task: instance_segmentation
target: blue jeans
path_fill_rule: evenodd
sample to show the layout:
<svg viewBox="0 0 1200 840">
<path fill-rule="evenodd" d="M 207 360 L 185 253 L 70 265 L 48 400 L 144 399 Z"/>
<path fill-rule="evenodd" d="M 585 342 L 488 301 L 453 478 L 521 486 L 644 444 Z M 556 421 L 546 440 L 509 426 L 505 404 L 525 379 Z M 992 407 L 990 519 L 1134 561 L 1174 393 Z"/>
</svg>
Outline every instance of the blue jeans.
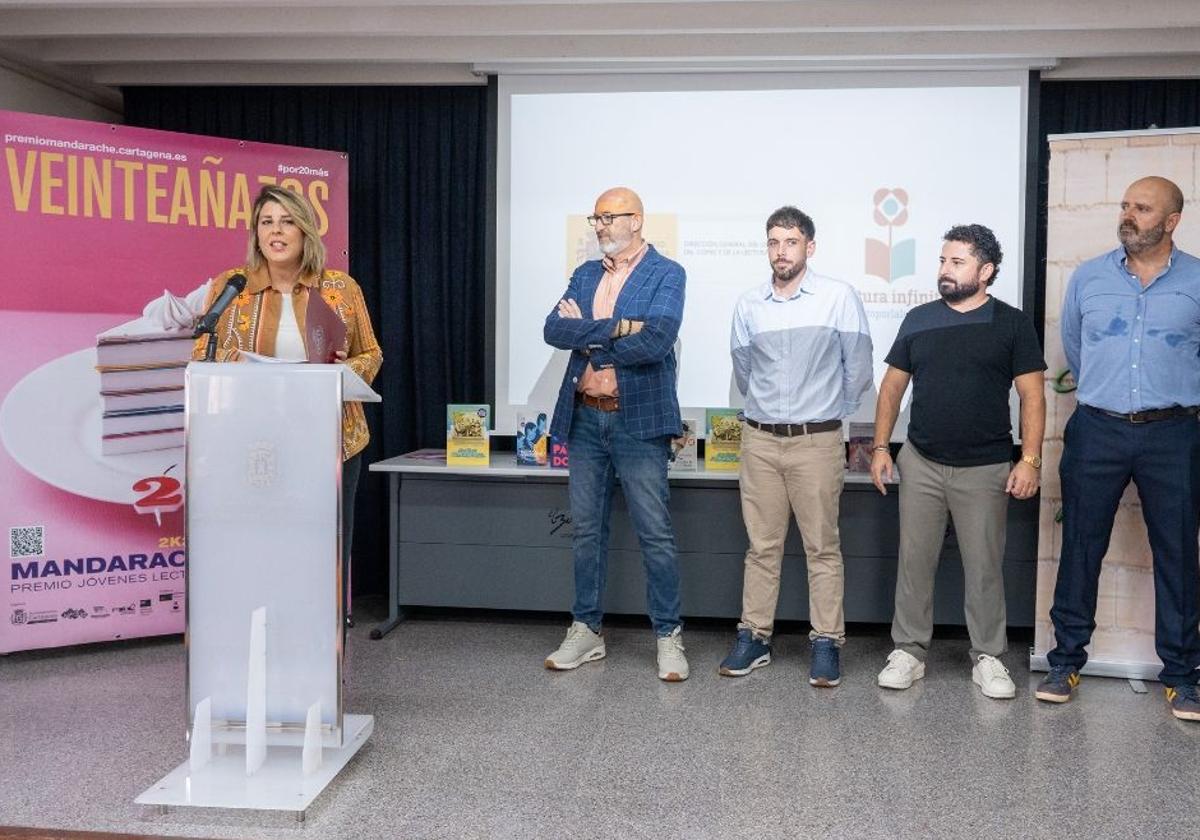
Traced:
<svg viewBox="0 0 1200 840">
<path fill-rule="evenodd" d="M 1159 679 L 1167 687 L 1196 683 L 1200 655 L 1200 561 L 1197 537 L 1200 524 L 1200 423 L 1191 415 L 1135 425 L 1081 404 L 1069 420 L 1064 435 L 1064 450 L 1060 465 L 1063 502 L 1063 539 L 1051 617 L 1055 628 L 1056 648 L 1048 654 L 1049 664 L 1082 667 L 1087 661 L 1086 647 L 1094 630 L 1101 561 L 1107 552 L 1118 502 L 1131 479 L 1137 486 L 1152 552 L 1155 593 L 1155 649 L 1163 664 Z"/>
<path fill-rule="evenodd" d="M 647 606 L 653 629 L 658 636 L 668 636 L 680 623 L 680 585 L 677 551 L 668 508 L 669 490 L 667 475 L 670 441 L 665 437 L 648 440 L 636 438 L 626 431 L 621 411 L 605 412 L 576 402 L 568 439 L 569 493 L 573 526 L 573 550 L 575 593 L 573 617 L 598 633 L 603 619 L 603 596 L 605 592 L 611 499 L 618 476 L 642 554 L 646 577 Z"/>
</svg>

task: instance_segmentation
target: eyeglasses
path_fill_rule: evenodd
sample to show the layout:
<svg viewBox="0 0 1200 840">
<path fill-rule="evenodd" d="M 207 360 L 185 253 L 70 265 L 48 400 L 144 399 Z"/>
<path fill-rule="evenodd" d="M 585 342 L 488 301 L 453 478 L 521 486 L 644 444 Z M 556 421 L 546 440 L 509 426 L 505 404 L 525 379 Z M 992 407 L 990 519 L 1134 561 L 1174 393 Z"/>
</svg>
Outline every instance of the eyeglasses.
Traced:
<svg viewBox="0 0 1200 840">
<path fill-rule="evenodd" d="M 587 221 L 590 226 L 596 227 L 598 223 L 602 222 L 604 226 L 610 226 L 616 218 L 638 215 L 632 211 L 623 213 L 604 213 L 597 215 L 592 215 L 587 217 Z"/>
</svg>

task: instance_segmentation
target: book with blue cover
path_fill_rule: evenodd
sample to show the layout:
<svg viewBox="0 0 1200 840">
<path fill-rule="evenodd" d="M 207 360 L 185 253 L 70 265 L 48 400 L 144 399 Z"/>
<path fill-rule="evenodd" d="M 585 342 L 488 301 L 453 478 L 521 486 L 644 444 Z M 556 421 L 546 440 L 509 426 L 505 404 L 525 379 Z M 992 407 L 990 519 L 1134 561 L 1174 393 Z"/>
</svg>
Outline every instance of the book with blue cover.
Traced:
<svg viewBox="0 0 1200 840">
<path fill-rule="evenodd" d="M 516 440 L 516 461 L 518 465 L 535 466 L 546 466 L 549 461 L 549 446 L 548 413 L 538 412 L 534 415 L 519 414 L 517 419 Z"/>
</svg>

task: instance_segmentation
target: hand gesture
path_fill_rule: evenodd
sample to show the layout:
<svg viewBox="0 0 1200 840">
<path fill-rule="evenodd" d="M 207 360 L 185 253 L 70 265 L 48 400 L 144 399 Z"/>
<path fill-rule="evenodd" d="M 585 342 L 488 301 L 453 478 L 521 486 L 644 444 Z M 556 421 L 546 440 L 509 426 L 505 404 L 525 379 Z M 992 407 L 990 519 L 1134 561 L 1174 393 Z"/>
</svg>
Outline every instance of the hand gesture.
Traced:
<svg viewBox="0 0 1200 840">
<path fill-rule="evenodd" d="M 582 312 L 578 304 L 573 299 L 565 298 L 558 303 L 558 315 L 563 318 L 583 319 Z"/>
</svg>

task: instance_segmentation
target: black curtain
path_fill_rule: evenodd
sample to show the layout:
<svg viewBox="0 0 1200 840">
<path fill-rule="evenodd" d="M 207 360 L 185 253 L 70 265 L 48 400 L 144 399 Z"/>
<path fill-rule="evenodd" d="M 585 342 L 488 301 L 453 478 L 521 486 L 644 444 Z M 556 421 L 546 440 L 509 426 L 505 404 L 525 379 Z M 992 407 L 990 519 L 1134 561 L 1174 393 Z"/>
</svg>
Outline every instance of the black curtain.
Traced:
<svg viewBox="0 0 1200 840">
<path fill-rule="evenodd" d="M 362 286 L 385 361 L 374 386 L 383 396 L 383 406 L 367 406 L 372 439 L 364 455 L 364 464 L 426 446 L 444 446 L 444 406 L 451 402 L 485 402 L 485 253 L 487 103 L 485 87 L 132 87 L 124 89 L 126 123 L 135 126 L 348 152 L 350 165 L 350 273 Z M 357 500 L 353 581 L 357 594 L 386 591 L 387 525 L 387 481 L 364 470 Z M 213 256 L 213 272 L 239 261 L 240 253 Z"/>
<path fill-rule="evenodd" d="M 1037 204 L 1035 321 L 1040 325 L 1044 323 L 1044 305 L 1049 157 L 1048 135 L 1071 133 L 1135 130 L 1200 126 L 1200 79 L 1168 80 L 1042 81 L 1040 87 L 1039 127 L 1040 132 Z M 1116 220 L 1113 216 L 1113 247 L 1116 247 Z M 1188 185 L 1180 185 L 1186 193 Z"/>
</svg>

